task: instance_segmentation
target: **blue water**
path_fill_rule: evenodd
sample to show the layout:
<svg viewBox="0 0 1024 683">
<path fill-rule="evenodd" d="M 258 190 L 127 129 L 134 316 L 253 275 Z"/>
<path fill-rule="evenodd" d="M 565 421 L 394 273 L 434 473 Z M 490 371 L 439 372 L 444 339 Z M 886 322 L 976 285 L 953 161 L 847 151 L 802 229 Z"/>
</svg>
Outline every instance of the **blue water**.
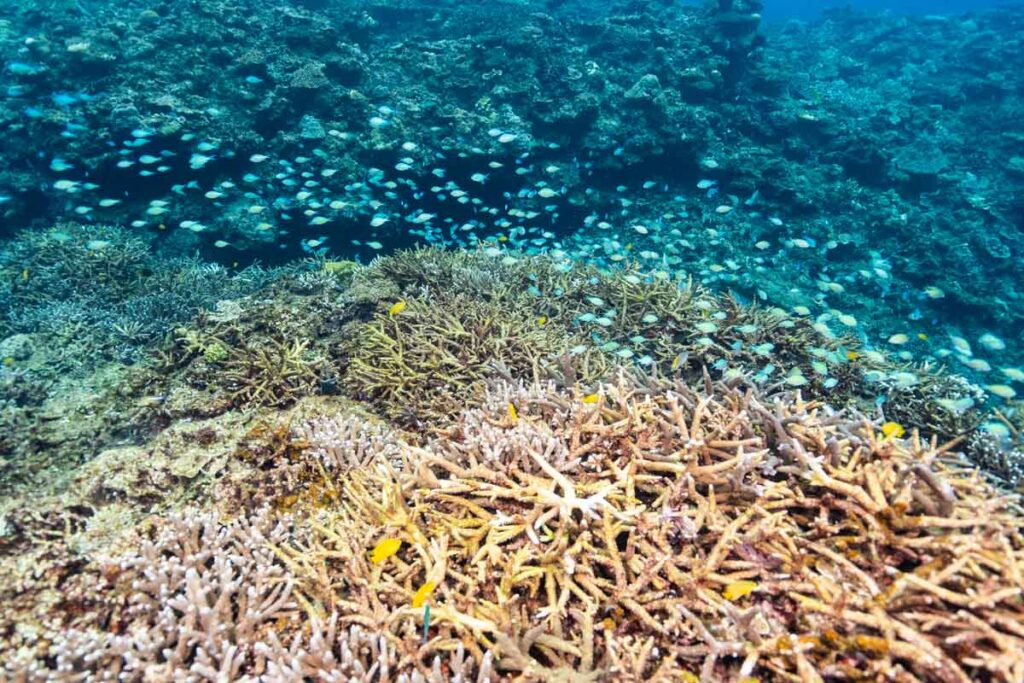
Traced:
<svg viewBox="0 0 1024 683">
<path fill-rule="evenodd" d="M 853 0 L 767 0 L 763 14 L 765 22 L 777 22 L 794 19 L 803 20 L 812 20 L 820 16 L 823 10 L 849 7 L 857 10 L 874 12 L 885 11 L 910 14 L 958 14 L 1015 4 L 1004 0 Z M 702 3 L 695 0 L 691 4 L 698 5 Z"/>
<path fill-rule="evenodd" d="M 889 11 L 897 13 L 920 14 L 954 14 L 980 10 L 1008 4 L 997 0 L 857 0 L 853 2 L 844 2 L 840 0 L 770 0 L 766 4 L 764 14 L 766 21 L 776 21 L 788 19 L 812 19 L 818 16 L 824 9 L 846 7 L 864 11 Z"/>
</svg>

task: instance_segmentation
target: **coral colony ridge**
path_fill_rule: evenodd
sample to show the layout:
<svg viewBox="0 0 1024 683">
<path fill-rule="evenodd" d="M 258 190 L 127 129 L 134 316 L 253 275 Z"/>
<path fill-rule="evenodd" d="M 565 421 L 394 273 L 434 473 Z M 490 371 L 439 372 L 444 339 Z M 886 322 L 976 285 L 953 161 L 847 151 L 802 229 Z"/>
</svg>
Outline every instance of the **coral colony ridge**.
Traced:
<svg viewBox="0 0 1024 683">
<path fill-rule="evenodd" d="M 0 214 L 0 681 L 361 681 L 1006 682 L 1024 682 L 1024 350 L 1024 8 L 1008 7 L 953 17 L 831 11 L 815 22 L 764 25 L 758 0 L 702 3 L 542 0 L 447 1 L 34 0 L 0 5 Z"/>
</svg>

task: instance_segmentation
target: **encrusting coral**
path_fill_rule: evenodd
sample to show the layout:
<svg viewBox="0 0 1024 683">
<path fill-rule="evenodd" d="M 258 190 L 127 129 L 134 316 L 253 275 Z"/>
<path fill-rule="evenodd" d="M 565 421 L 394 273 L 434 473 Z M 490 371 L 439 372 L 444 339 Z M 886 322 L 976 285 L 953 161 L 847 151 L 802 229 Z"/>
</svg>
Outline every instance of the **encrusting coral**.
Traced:
<svg viewBox="0 0 1024 683">
<path fill-rule="evenodd" d="M 203 681 L 226 675 L 269 681 L 321 676 L 329 680 L 645 680 L 849 680 L 880 676 L 910 681 L 1018 681 L 1024 674 L 1024 542 L 1019 503 L 994 488 L 945 445 L 918 435 L 886 436 L 864 415 L 838 411 L 790 392 L 765 396 L 743 382 L 701 384 L 696 390 L 677 380 L 625 375 L 589 394 L 549 385 L 493 384 L 478 407 L 468 409 L 419 447 L 350 420 L 299 427 L 295 435 L 321 479 L 307 484 L 288 514 L 262 512 L 233 523 L 171 520 L 153 543 L 118 563 L 118 585 L 130 584 L 128 609 L 102 647 L 86 632 L 52 634 L 57 661 L 89 671 L 119 671 L 130 681 L 148 670 Z M 45 659 L 22 663 L 42 676 Z"/>
</svg>

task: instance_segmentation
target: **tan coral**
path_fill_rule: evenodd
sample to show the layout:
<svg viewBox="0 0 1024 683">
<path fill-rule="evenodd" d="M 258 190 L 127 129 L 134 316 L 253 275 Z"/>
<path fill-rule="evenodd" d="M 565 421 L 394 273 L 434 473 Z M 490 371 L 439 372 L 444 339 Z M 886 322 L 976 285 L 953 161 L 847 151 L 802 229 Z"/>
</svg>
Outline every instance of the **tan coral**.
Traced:
<svg viewBox="0 0 1024 683">
<path fill-rule="evenodd" d="M 278 682 L 300 674 L 372 680 L 386 669 L 395 680 L 743 680 L 857 680 L 866 675 L 912 681 L 1019 681 L 1024 673 L 1024 544 L 1021 507 L 957 457 L 956 444 L 882 434 L 878 420 L 804 399 L 797 393 L 760 394 L 743 382 L 715 383 L 707 373 L 696 389 L 676 379 L 624 374 L 586 394 L 554 384 L 490 384 L 479 401 L 417 444 L 356 417 L 312 418 L 257 461 L 290 471 L 288 505 L 227 521 L 199 512 L 152 521 L 154 540 L 116 560 L 94 560 L 101 602 L 90 606 L 99 621 L 52 629 L 41 636 L 60 665 L 105 676 L 228 676 Z M 56 676 L 43 652 L 24 650 L 11 657 L 11 673 L 39 679 Z M 372 559 L 370 551 L 384 539 L 402 541 L 394 555 Z M 425 594 L 431 617 L 417 602 Z"/>
<path fill-rule="evenodd" d="M 748 392 L 718 386 L 708 395 L 665 381 L 625 381 L 604 388 L 596 405 L 559 391 L 504 390 L 490 395 L 487 409 L 465 412 L 457 425 L 423 449 L 407 448 L 404 471 L 383 463 L 355 469 L 336 483 L 342 507 L 319 513 L 310 542 L 278 549 L 297 577 L 304 603 L 319 618 L 336 610 L 339 622 L 378 630 L 425 675 L 428 655 L 461 646 L 478 658 L 493 651 L 497 669 L 518 671 L 528 679 L 560 680 L 571 671 L 631 678 L 678 678 L 688 672 L 707 680 L 754 675 L 811 680 L 903 671 L 908 680 L 965 681 L 980 675 L 1009 682 L 1024 673 L 1021 593 L 1024 556 L 1019 510 L 934 443 L 884 438 L 870 422 L 791 397 L 768 402 Z M 413 647 L 423 612 L 409 606 L 413 592 L 426 581 L 436 582 L 429 643 Z M 381 537 L 399 537 L 405 544 L 397 556 L 377 566 L 365 554 Z M 757 584 L 752 594 L 730 601 L 727 587 L 743 580 Z"/>
</svg>

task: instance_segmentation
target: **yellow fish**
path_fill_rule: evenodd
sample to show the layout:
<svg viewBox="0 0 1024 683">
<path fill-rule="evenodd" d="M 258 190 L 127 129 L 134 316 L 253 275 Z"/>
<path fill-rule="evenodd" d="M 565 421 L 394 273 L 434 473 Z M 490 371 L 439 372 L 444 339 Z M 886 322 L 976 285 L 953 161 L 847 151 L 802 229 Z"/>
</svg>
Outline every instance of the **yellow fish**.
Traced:
<svg viewBox="0 0 1024 683">
<path fill-rule="evenodd" d="M 372 563 L 379 564 L 396 554 L 402 546 L 402 540 L 395 538 L 386 538 L 378 542 L 371 552 L 370 558 Z"/>
<path fill-rule="evenodd" d="M 29 268 L 25 267 L 22 272 L 21 277 L 23 281 L 28 281 L 29 277 Z"/>
<path fill-rule="evenodd" d="M 514 421 L 518 420 L 518 414 L 516 409 L 514 405 L 510 401 L 508 404 L 508 413 L 511 419 Z"/>
<path fill-rule="evenodd" d="M 594 404 L 598 402 L 600 397 L 598 393 L 594 393 L 583 397 L 581 401 L 585 404 Z"/>
<path fill-rule="evenodd" d="M 417 590 L 412 599 L 412 608 L 421 608 L 433 594 L 435 587 L 434 582 L 427 581 Z"/>
<path fill-rule="evenodd" d="M 748 580 L 740 580 L 729 583 L 724 589 L 722 594 L 727 600 L 734 601 L 738 600 L 752 593 L 758 586 L 756 582 Z"/>
<path fill-rule="evenodd" d="M 546 316 L 540 316 L 537 320 L 537 324 L 542 327 L 546 324 L 548 320 Z"/>
<path fill-rule="evenodd" d="M 884 436 L 889 439 L 894 438 L 901 438 L 905 433 L 905 429 L 901 424 L 892 421 L 884 423 L 881 427 L 881 430 Z"/>
<path fill-rule="evenodd" d="M 393 316 L 397 315 L 403 311 L 407 307 L 407 303 L 403 300 L 399 300 L 390 307 L 389 311 L 389 315 L 393 317 Z"/>
</svg>

